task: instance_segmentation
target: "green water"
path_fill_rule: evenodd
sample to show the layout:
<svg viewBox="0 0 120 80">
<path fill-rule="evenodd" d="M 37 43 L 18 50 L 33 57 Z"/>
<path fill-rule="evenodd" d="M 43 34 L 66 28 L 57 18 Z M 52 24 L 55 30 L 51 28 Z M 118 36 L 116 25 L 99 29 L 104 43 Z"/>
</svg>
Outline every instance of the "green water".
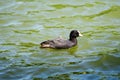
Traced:
<svg viewBox="0 0 120 80">
<path fill-rule="evenodd" d="M 0 0 L 0 80 L 120 80 L 120 0 Z M 39 49 L 39 45 L 42 41 L 55 38 L 61 36 L 67 39 L 70 31 L 74 29 L 78 30 L 85 36 L 78 38 L 78 45 L 72 48 L 59 50 L 53 49 Z"/>
</svg>

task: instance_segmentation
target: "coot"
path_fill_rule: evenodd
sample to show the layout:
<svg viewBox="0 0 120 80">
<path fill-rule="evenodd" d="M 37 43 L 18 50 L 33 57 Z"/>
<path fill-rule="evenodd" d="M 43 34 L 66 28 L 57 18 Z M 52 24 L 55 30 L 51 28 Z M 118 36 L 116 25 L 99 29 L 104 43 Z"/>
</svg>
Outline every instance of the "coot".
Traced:
<svg viewBox="0 0 120 80">
<path fill-rule="evenodd" d="M 70 33 L 69 38 L 68 40 L 62 39 L 64 38 L 59 38 L 51 40 L 48 40 L 40 43 L 40 47 L 43 48 L 52 48 L 61 49 L 65 49 L 70 48 L 76 45 L 77 45 L 77 39 L 76 38 L 80 36 L 83 36 L 80 32 L 76 30 L 72 30 Z"/>
</svg>

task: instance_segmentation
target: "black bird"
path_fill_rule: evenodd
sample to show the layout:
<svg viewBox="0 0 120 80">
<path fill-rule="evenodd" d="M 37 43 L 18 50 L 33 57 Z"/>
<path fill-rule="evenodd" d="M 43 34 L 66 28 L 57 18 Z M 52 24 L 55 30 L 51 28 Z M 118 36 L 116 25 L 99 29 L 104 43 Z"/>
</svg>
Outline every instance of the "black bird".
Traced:
<svg viewBox="0 0 120 80">
<path fill-rule="evenodd" d="M 80 36 L 83 36 L 80 32 L 76 30 L 72 30 L 70 33 L 69 38 L 68 40 L 62 39 L 64 38 L 59 38 L 52 40 L 48 40 L 40 43 L 40 47 L 43 48 L 52 48 L 61 49 L 65 49 L 70 48 L 76 45 L 77 45 L 77 39 L 76 38 Z"/>
</svg>

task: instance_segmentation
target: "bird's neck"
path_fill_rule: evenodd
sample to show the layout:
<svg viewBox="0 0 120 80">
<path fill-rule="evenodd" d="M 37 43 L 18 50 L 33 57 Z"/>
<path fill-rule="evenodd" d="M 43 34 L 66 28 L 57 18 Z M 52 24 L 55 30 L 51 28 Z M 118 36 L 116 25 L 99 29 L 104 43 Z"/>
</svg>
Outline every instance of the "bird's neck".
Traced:
<svg viewBox="0 0 120 80">
<path fill-rule="evenodd" d="M 72 43 L 73 42 L 77 44 L 77 39 L 75 38 L 71 38 L 69 39 Z"/>
</svg>

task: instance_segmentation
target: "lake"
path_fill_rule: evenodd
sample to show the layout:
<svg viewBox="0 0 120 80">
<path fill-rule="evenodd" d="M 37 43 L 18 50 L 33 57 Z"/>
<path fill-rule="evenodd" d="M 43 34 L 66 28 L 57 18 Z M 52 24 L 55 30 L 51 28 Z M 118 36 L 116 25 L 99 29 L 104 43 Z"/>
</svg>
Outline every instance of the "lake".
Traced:
<svg viewBox="0 0 120 80">
<path fill-rule="evenodd" d="M 0 80 L 120 80 L 120 0 L 1 0 L 0 3 Z M 52 39 L 62 36 L 63 38 L 68 39 L 70 31 L 75 29 L 80 31 L 84 36 L 77 38 L 78 42 L 77 46 L 67 49 L 40 49 L 40 42 L 45 40 Z"/>
</svg>

